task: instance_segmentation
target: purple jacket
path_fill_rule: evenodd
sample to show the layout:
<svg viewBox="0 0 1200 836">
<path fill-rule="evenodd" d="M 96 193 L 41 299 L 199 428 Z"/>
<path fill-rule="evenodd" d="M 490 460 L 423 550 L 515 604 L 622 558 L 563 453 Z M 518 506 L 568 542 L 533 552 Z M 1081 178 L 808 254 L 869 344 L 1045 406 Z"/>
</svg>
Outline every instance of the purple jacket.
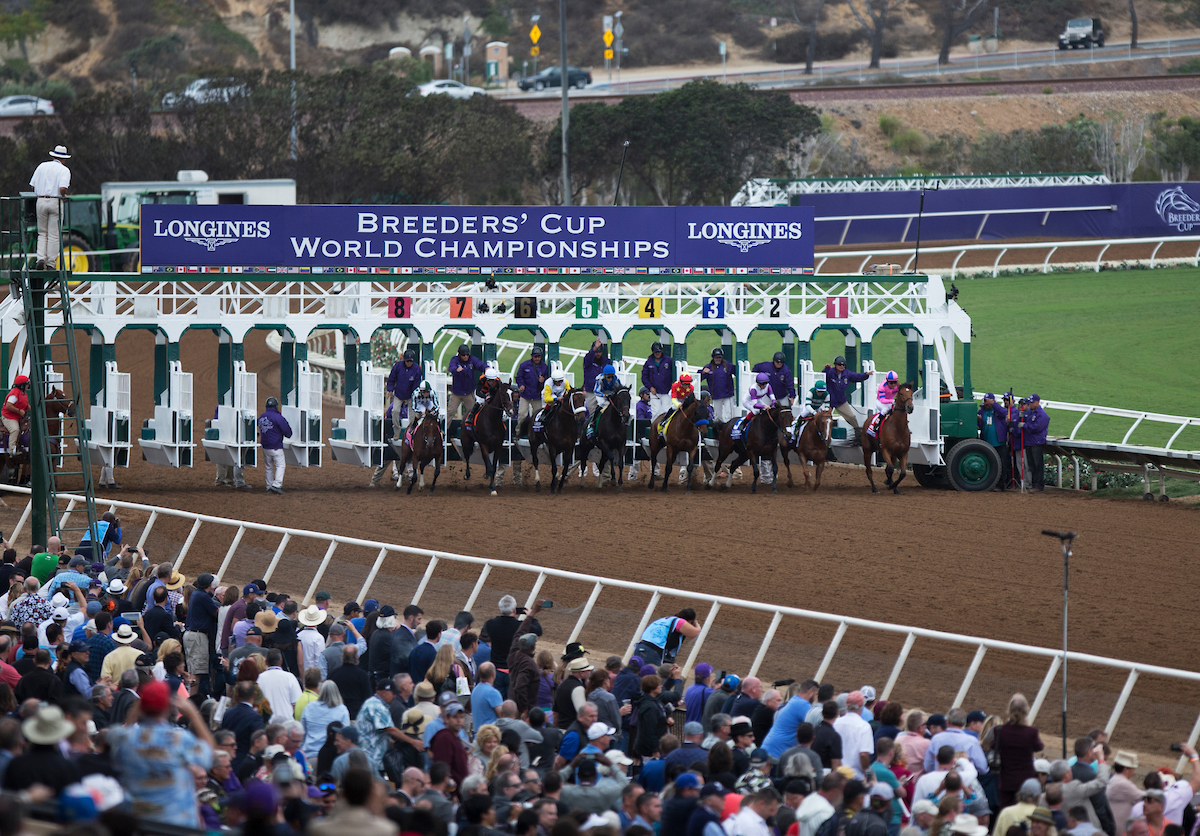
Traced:
<svg viewBox="0 0 1200 836">
<path fill-rule="evenodd" d="M 479 376 L 486 371 L 486 364 L 478 358 L 471 354 L 465 362 L 456 354 L 450 361 L 448 368 L 448 372 L 451 377 L 451 393 L 460 396 L 474 394 Z"/>
<path fill-rule="evenodd" d="M 651 354 L 643 364 L 641 376 L 642 385 L 657 390 L 658 395 L 667 395 L 673 382 L 674 372 L 674 363 L 664 352 L 661 360 L 656 361 Z"/>
<path fill-rule="evenodd" d="M 769 375 L 771 392 L 778 399 L 787 398 L 794 399 L 796 394 L 792 374 L 789 367 L 785 364 L 779 369 L 775 369 L 773 361 L 765 361 L 754 366 L 753 370 L 756 374 L 761 372 Z"/>
<path fill-rule="evenodd" d="M 996 432 L 998 445 L 1006 445 L 1008 440 L 1007 413 L 1002 406 L 994 403 L 991 409 L 993 422 Z M 985 425 L 985 416 L 988 410 L 986 406 L 981 406 L 978 412 L 977 421 L 978 428 L 982 439 Z"/>
<path fill-rule="evenodd" d="M 844 370 L 839 374 L 835 368 L 831 366 L 825 370 L 826 380 L 826 389 L 828 394 L 830 406 L 835 408 L 847 402 L 846 391 L 848 384 L 868 380 L 871 376 L 866 373 L 857 373 Z"/>
<path fill-rule="evenodd" d="M 716 400 L 734 397 L 736 392 L 736 374 L 732 364 L 725 362 L 718 366 L 710 362 L 701 371 L 701 380 L 706 383 L 712 398 Z"/>
<path fill-rule="evenodd" d="M 595 381 L 605 366 L 611 363 L 609 356 L 605 353 L 602 359 L 596 361 L 594 351 L 590 351 L 584 356 L 583 363 L 584 375 L 582 388 L 587 392 L 593 392 L 595 387 Z"/>
<path fill-rule="evenodd" d="M 266 409 L 258 419 L 258 425 L 260 433 L 260 443 L 263 448 L 269 450 L 283 449 L 283 439 L 292 437 L 292 430 L 287 422 L 280 413 L 273 409 Z"/>
<path fill-rule="evenodd" d="M 404 361 L 402 360 L 394 364 L 385 385 L 386 391 L 392 393 L 395 398 L 403 401 L 410 400 L 423 378 L 423 373 L 419 363 L 414 362 L 411 369 L 404 366 Z"/>
<path fill-rule="evenodd" d="M 519 367 L 514 379 L 514 384 L 518 387 L 525 387 L 519 394 L 522 399 L 541 402 L 543 395 L 543 387 L 549 375 L 549 368 L 545 362 L 535 365 L 531 359 L 523 362 Z"/>
<path fill-rule="evenodd" d="M 1047 440 L 1047 433 L 1050 420 L 1048 415 L 1041 406 L 1031 408 L 1026 414 L 1025 421 L 1025 442 L 1027 446 L 1037 446 L 1044 445 Z"/>
<path fill-rule="evenodd" d="M 652 413 L 651 404 L 638 399 L 635 411 L 635 420 L 642 421 L 651 421 L 654 417 Z"/>
</svg>

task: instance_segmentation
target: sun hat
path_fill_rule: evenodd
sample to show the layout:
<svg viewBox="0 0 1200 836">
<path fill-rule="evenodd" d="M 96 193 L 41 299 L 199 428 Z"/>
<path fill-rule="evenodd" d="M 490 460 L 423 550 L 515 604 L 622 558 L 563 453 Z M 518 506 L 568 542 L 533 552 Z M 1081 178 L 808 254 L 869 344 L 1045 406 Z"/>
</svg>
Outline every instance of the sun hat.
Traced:
<svg viewBox="0 0 1200 836">
<path fill-rule="evenodd" d="M 265 610 L 258 613 L 255 617 L 254 624 L 266 633 L 271 633 L 275 631 L 278 625 L 278 618 L 274 613 L 269 610 Z"/>
<path fill-rule="evenodd" d="M 594 671 L 594 666 L 584 657 L 573 659 L 567 664 L 567 670 L 570 672 L 577 672 Z"/>
<path fill-rule="evenodd" d="M 310 627 L 315 627 L 325 622 L 326 612 L 315 604 L 312 604 L 299 613 L 299 620 L 301 624 Z"/>
<path fill-rule="evenodd" d="M 136 640 L 137 636 L 132 627 L 128 624 L 122 624 L 112 636 L 113 640 L 117 643 L 127 645 Z"/>
<path fill-rule="evenodd" d="M 969 814 L 960 814 L 955 817 L 952 827 L 952 832 L 966 836 L 987 836 L 988 832 L 988 828 L 979 824 L 979 820 L 976 816 Z M 1032 814 L 1030 819 L 1033 820 Z"/>
<path fill-rule="evenodd" d="M 833 770 L 849 780 L 853 780 L 856 778 L 856 774 L 853 769 L 853 768 L 847 765 L 842 765 Z"/>
<path fill-rule="evenodd" d="M 436 690 L 432 684 L 426 680 L 423 680 L 416 685 L 414 692 L 415 696 L 418 700 L 433 700 L 437 694 Z"/>
<path fill-rule="evenodd" d="M 59 159 L 70 159 L 71 157 L 64 145 L 60 144 L 55 146 L 55 148 L 49 152 L 49 156 Z"/>
<path fill-rule="evenodd" d="M 118 578 L 113 580 L 108 584 L 107 589 L 108 593 L 112 595 L 119 595 L 124 593 L 126 589 L 125 584 L 122 579 Z"/>
<path fill-rule="evenodd" d="M 1138 757 L 1137 753 L 1124 750 L 1118 750 L 1115 755 L 1113 762 L 1117 765 L 1127 768 L 1132 768 L 1136 769 L 1138 766 Z"/>
<path fill-rule="evenodd" d="M 173 571 L 169 579 L 163 585 L 170 591 L 175 591 L 182 587 L 186 581 L 186 576 L 176 571 Z"/>
<path fill-rule="evenodd" d="M 34 716 L 23 721 L 22 728 L 25 737 L 35 744 L 48 745 L 55 745 L 76 731 L 74 724 L 66 719 L 61 708 L 51 705 L 42 705 Z"/>
<path fill-rule="evenodd" d="M 410 708 L 402 715 L 402 721 L 401 730 L 413 737 L 422 737 L 429 718 L 418 708 Z"/>
<path fill-rule="evenodd" d="M 1051 825 L 1055 824 L 1054 819 L 1049 809 L 1044 807 L 1037 807 L 1029 816 L 1030 821 L 1037 821 Z"/>
</svg>

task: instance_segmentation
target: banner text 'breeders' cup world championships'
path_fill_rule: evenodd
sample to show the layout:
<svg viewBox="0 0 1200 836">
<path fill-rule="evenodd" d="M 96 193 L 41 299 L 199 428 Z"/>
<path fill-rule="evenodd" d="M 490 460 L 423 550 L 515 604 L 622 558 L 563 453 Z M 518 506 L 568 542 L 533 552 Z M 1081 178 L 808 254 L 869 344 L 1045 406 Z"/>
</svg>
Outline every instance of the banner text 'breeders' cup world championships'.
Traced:
<svg viewBox="0 0 1200 836">
<path fill-rule="evenodd" d="M 334 266 L 357 267 L 411 266 L 514 267 L 609 266 L 618 267 L 811 267 L 814 262 L 814 210 L 810 207 L 553 207 L 146 205 L 141 210 L 141 262 L 148 266 Z"/>
</svg>

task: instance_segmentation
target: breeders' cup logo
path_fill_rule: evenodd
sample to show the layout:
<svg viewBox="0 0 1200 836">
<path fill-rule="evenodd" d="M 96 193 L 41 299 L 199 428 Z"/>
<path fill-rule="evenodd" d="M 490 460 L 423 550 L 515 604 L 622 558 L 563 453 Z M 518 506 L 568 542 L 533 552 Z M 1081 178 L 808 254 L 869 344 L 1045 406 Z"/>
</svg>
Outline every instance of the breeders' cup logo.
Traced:
<svg viewBox="0 0 1200 836">
<path fill-rule="evenodd" d="M 714 240 L 738 249 L 742 253 L 748 253 L 750 249 L 777 240 L 796 240 L 802 238 L 802 224 L 797 222 L 786 223 L 782 222 L 764 223 L 757 222 L 721 223 L 701 223 L 688 222 L 688 240 Z M 1200 223 L 1200 216 L 1196 222 Z"/>
<path fill-rule="evenodd" d="M 167 221 L 155 219 L 152 236 L 156 238 L 166 238 L 181 239 L 202 246 L 209 252 L 214 252 L 218 247 L 247 238 L 268 238 L 270 234 L 270 221 L 238 220 L 234 221 L 218 220 L 193 221 L 175 220 Z"/>
<path fill-rule="evenodd" d="M 1200 204 L 1184 192 L 1183 188 L 1181 186 L 1161 192 L 1156 201 L 1156 210 L 1163 222 L 1181 232 L 1189 232 L 1195 227 L 1200 225 Z"/>
</svg>

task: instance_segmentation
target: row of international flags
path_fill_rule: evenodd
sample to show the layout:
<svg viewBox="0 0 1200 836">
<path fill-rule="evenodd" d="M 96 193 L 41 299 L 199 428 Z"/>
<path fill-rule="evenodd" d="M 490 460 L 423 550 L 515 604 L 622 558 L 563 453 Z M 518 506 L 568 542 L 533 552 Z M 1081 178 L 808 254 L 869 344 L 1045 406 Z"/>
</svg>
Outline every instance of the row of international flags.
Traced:
<svg viewBox="0 0 1200 836">
<path fill-rule="evenodd" d="M 330 275 L 346 274 L 365 275 L 813 275 L 813 267 L 742 267 L 738 268 L 706 267 L 702 268 L 676 267 L 510 267 L 497 268 L 477 267 L 344 267 L 310 266 L 143 266 L 141 272 L 147 274 L 272 274 L 299 275 L 313 274 Z"/>
</svg>

